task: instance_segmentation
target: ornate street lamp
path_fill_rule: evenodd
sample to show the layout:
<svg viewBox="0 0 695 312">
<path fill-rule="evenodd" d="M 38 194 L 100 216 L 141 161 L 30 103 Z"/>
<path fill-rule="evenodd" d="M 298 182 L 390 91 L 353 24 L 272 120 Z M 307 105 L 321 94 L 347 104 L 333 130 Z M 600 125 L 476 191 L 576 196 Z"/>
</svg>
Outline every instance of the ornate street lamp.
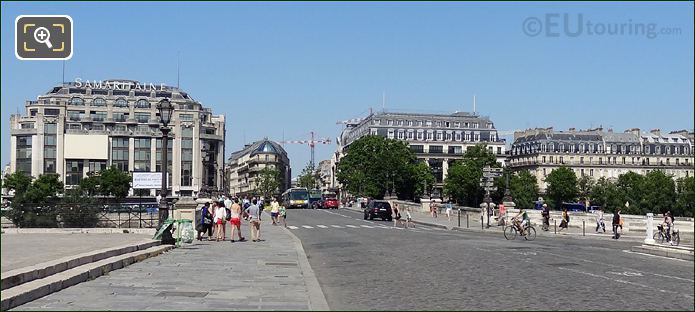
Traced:
<svg viewBox="0 0 695 312">
<path fill-rule="evenodd" d="M 171 129 L 167 126 L 169 125 L 174 108 L 168 99 L 165 98 L 158 103 L 157 108 L 159 112 L 161 126 L 160 129 L 162 133 L 162 186 L 160 194 L 162 199 L 159 205 L 159 219 L 158 230 L 169 217 L 169 209 L 167 197 L 168 193 L 167 179 L 168 175 L 168 135 Z M 174 244 L 175 242 L 169 229 L 166 229 L 162 235 L 162 244 Z"/>
</svg>

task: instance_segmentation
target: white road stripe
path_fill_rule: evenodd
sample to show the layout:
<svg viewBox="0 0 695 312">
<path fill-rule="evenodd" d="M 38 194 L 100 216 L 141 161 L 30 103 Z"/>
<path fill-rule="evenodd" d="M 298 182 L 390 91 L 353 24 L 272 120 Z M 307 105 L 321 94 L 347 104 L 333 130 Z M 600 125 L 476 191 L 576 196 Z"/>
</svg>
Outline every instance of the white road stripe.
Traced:
<svg viewBox="0 0 695 312">
<path fill-rule="evenodd" d="M 368 228 L 372 228 L 372 226 L 364 225 L 360 225 L 361 227 Z"/>
<path fill-rule="evenodd" d="M 306 225 L 302 225 L 302 227 L 307 229 L 311 229 L 314 227 Z"/>
<path fill-rule="evenodd" d="M 288 226 L 288 228 L 294 230 L 298 229 L 298 227 L 294 226 L 290 226 L 292 225 Z"/>
<path fill-rule="evenodd" d="M 357 226 L 353 225 L 346 225 L 346 227 L 353 228 L 359 228 Z"/>
<path fill-rule="evenodd" d="M 317 227 L 322 228 L 327 228 L 327 226 L 323 225 L 316 225 Z"/>
<path fill-rule="evenodd" d="M 342 226 L 336 225 L 331 225 L 332 227 L 337 228 L 344 228 Z"/>
</svg>

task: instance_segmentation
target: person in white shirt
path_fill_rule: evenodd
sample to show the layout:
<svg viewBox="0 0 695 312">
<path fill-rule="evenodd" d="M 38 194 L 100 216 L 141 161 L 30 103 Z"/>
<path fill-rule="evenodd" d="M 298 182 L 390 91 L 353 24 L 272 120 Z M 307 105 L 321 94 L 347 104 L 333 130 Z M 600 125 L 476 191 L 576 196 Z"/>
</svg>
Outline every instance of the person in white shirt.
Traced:
<svg viewBox="0 0 695 312">
<path fill-rule="evenodd" d="M 216 241 L 223 241 L 225 237 L 224 230 L 225 223 L 226 219 L 226 210 L 223 204 L 216 202 L 214 205 L 214 220 L 213 220 L 215 227 Z"/>
<path fill-rule="evenodd" d="M 278 218 L 280 207 L 280 206 L 276 199 L 274 197 L 271 203 L 271 218 L 273 226 L 278 224 Z"/>
<path fill-rule="evenodd" d="M 250 223 L 252 241 L 255 242 L 260 241 L 260 221 L 259 216 L 261 212 L 257 204 L 257 200 L 254 198 L 251 205 L 247 208 L 245 210 L 248 216 Z"/>
<path fill-rule="evenodd" d="M 406 214 L 406 219 L 405 226 L 406 228 L 411 227 L 415 227 L 412 224 L 412 217 L 410 213 L 410 208 L 407 208 L 405 212 Z"/>
<path fill-rule="evenodd" d="M 602 228 L 604 233 L 606 232 L 605 227 L 605 222 L 603 209 L 601 206 L 598 211 L 596 213 L 596 220 L 597 224 L 596 227 L 596 233 L 599 233 L 599 229 L 601 229 Z"/>
</svg>

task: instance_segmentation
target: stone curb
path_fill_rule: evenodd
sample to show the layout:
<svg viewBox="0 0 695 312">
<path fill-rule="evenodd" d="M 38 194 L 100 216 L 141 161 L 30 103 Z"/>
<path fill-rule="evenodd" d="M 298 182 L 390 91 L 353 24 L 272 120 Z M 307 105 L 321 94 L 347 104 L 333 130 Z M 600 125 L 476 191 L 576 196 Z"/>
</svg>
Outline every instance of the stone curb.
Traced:
<svg viewBox="0 0 695 312">
<path fill-rule="evenodd" d="M 47 277 L 42 279 L 32 281 L 7 290 L 3 291 L 2 300 L 0 304 L 3 311 L 13 308 L 47 295 L 69 287 L 98 277 L 107 273 L 160 254 L 175 247 L 171 245 L 161 245 L 138 251 L 105 259 L 73 268 Z"/>
<path fill-rule="evenodd" d="M 284 231 L 289 234 L 295 245 L 298 255 L 299 264 L 307 287 L 309 298 L 309 309 L 317 311 L 328 311 L 329 309 L 325 296 L 311 267 L 300 239 L 295 236 L 291 231 L 283 227 Z"/>
<path fill-rule="evenodd" d="M 161 241 L 147 240 L 140 243 L 131 244 L 97 250 L 75 255 L 69 256 L 46 262 L 5 272 L 0 273 L 1 279 L 0 283 L 2 291 L 37 279 L 41 279 L 76 267 L 108 258 L 120 255 L 150 248 L 161 244 Z"/>
<path fill-rule="evenodd" d="M 6 234 L 86 234 L 90 233 L 95 234 L 126 234 L 130 233 L 137 234 L 143 234 L 154 235 L 157 230 L 153 228 L 3 228 L 3 233 Z"/>
<path fill-rule="evenodd" d="M 648 244 L 644 244 L 640 246 L 633 246 L 631 249 L 632 252 L 635 252 L 653 255 L 677 259 L 690 261 L 694 261 L 693 250 L 686 250 L 679 248 L 673 248 L 670 246 L 659 246 Z"/>
</svg>

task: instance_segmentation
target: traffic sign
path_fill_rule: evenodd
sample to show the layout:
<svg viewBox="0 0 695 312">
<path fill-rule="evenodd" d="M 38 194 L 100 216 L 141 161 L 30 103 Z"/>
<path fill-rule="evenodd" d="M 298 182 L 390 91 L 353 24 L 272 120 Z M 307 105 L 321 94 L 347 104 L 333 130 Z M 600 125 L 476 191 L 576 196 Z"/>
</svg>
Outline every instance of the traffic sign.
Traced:
<svg viewBox="0 0 695 312">
<path fill-rule="evenodd" d="M 484 172 L 483 175 L 484 178 L 492 178 L 501 177 L 502 175 L 501 173 L 493 172 Z"/>
<path fill-rule="evenodd" d="M 483 170 L 483 172 L 490 172 L 501 173 L 503 172 L 503 168 L 498 168 L 484 167 Z"/>
<path fill-rule="evenodd" d="M 498 190 L 498 188 L 496 187 L 487 187 L 486 186 L 485 191 L 489 191 L 493 192 Z"/>
<path fill-rule="evenodd" d="M 492 187 L 494 185 L 493 182 L 484 182 L 479 184 L 481 188 L 482 187 Z"/>
</svg>

